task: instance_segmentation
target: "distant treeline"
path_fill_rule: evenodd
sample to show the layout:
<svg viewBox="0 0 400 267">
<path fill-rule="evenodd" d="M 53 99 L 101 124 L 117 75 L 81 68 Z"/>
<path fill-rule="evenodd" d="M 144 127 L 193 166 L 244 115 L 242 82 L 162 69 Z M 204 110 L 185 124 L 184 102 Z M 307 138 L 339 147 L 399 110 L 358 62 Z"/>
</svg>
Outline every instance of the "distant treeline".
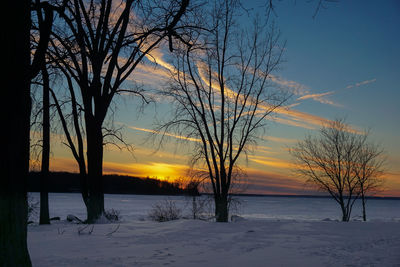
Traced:
<svg viewBox="0 0 400 267">
<path fill-rule="evenodd" d="M 176 183 L 172 183 L 151 178 L 141 178 L 129 176 L 117 175 L 104 175 L 103 177 L 104 193 L 111 194 L 146 194 L 169 195 L 175 195 L 184 194 L 188 191 L 181 188 L 180 184 Z M 66 172 L 52 172 L 49 174 L 48 185 L 48 192 L 80 192 L 79 174 Z M 28 180 L 28 192 L 40 192 L 40 172 L 30 172 Z"/>
</svg>

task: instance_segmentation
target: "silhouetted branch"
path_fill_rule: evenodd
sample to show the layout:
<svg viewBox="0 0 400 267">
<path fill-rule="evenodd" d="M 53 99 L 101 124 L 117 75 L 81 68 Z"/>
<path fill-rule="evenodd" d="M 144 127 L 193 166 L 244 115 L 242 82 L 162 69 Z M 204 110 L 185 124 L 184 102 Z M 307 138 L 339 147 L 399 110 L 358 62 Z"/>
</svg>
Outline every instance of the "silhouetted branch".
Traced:
<svg viewBox="0 0 400 267">
<path fill-rule="evenodd" d="M 53 12 L 53 7 L 47 2 L 40 2 L 40 0 L 36 0 L 36 1 L 32 8 L 36 10 L 38 17 L 39 41 L 33 59 L 30 70 L 31 74 L 31 80 L 41 71 L 45 64 L 45 58 L 53 24 L 54 15 Z M 44 17 L 43 19 L 42 10 L 44 11 Z"/>
<path fill-rule="evenodd" d="M 108 237 L 112 236 L 113 233 L 117 232 L 120 226 L 120 224 L 118 224 L 116 228 L 112 231 L 106 234 L 106 236 L 110 236 Z"/>
</svg>

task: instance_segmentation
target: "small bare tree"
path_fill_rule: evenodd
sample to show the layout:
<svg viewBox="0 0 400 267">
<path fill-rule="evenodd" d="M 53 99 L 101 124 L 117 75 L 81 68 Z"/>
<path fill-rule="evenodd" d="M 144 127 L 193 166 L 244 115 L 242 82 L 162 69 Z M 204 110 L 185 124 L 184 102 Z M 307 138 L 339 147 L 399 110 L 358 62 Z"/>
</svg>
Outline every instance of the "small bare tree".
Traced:
<svg viewBox="0 0 400 267">
<path fill-rule="evenodd" d="M 193 219 L 202 219 L 206 206 L 207 202 L 207 198 L 202 197 L 200 191 L 207 177 L 198 172 L 192 170 L 188 171 L 188 178 L 185 179 L 185 183 L 184 188 L 190 202 L 189 207 L 190 217 Z"/>
<path fill-rule="evenodd" d="M 368 142 L 365 138 L 365 142 L 359 150 L 355 160 L 354 171 L 358 181 L 359 187 L 359 193 L 362 202 L 362 206 L 363 220 L 366 221 L 366 196 L 375 193 L 381 189 L 383 182 L 382 178 L 385 172 L 384 167 L 386 161 L 385 152 L 379 145 Z"/>
<path fill-rule="evenodd" d="M 275 29 L 267 27 L 266 22 L 254 21 L 251 30 L 241 28 L 236 22 L 240 12 L 240 6 L 237 0 L 230 1 L 214 1 L 208 11 L 207 16 L 210 23 L 207 27 L 210 31 L 204 31 L 199 35 L 195 34 L 192 39 L 191 45 L 183 47 L 177 52 L 174 63 L 175 69 L 172 73 L 172 82 L 163 92 L 168 98 L 173 100 L 175 111 L 171 120 L 160 127 L 158 131 L 173 131 L 195 142 L 193 162 L 204 164 L 211 185 L 215 203 L 215 215 L 218 222 L 228 222 L 228 202 L 231 186 L 238 173 L 238 162 L 241 155 L 245 154 L 258 135 L 263 129 L 267 118 L 288 99 L 289 95 L 279 90 L 272 90 L 269 83 L 269 75 L 278 66 L 283 51 L 279 45 L 279 35 Z"/>
<path fill-rule="evenodd" d="M 365 132 L 359 134 L 346 125 L 343 119 L 337 119 L 320 129 L 319 136 L 315 137 L 309 135 L 289 151 L 293 157 L 297 166 L 295 171 L 321 190 L 329 193 L 334 200 L 339 204 L 342 212 L 342 221 L 349 221 L 354 203 L 361 195 L 365 195 L 365 191 L 375 189 L 378 185 L 375 173 L 367 174 L 371 162 L 366 159 L 372 156 L 375 161 L 380 154 L 380 150 L 375 149 L 371 155 L 371 148 L 367 141 L 368 134 Z M 376 171 L 380 170 L 381 161 L 377 160 Z"/>
</svg>

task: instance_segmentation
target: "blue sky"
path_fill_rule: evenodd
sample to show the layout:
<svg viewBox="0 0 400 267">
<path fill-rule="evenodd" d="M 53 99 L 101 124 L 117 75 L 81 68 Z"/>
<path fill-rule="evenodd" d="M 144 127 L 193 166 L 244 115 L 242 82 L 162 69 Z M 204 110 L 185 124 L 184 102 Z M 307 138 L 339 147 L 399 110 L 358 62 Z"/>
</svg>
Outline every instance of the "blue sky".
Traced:
<svg viewBox="0 0 400 267">
<path fill-rule="evenodd" d="M 264 137 L 267 141 L 260 141 L 257 152 L 250 156 L 244 167 L 248 170 L 248 176 L 252 184 L 249 188 L 249 193 L 280 193 L 299 194 L 312 193 L 298 177 L 294 177 L 290 170 L 290 159 L 286 148 L 294 144 L 296 140 L 303 139 L 306 133 L 312 133 L 319 128 L 318 120 L 332 120 L 339 117 L 345 117 L 354 128 L 361 129 L 371 128 L 371 139 L 381 144 L 387 151 L 389 172 L 386 185 L 386 195 L 400 195 L 400 67 L 400 36 L 399 32 L 400 20 L 400 1 L 340 1 L 336 3 L 327 3 L 313 19 L 317 1 L 295 1 L 285 0 L 274 2 L 276 15 L 272 16 L 280 30 L 282 39 L 287 42 L 283 62 L 278 71 L 274 73 L 275 81 L 282 86 L 296 87 L 301 93 L 294 96 L 290 102 L 293 106 L 289 115 L 284 113 L 278 115 L 282 120 L 271 121 Z M 126 152 L 120 152 L 114 149 L 105 150 L 105 172 L 127 173 L 134 175 L 166 177 L 170 176 L 183 176 L 189 160 L 190 145 L 178 145 L 172 140 L 155 153 L 151 142 L 144 143 L 145 139 L 152 127 L 155 118 L 160 118 L 169 112 L 171 107 L 168 103 L 162 101 L 157 106 L 149 105 L 138 115 L 138 101 L 126 96 L 121 96 L 116 99 L 117 109 L 115 121 L 126 126 L 124 133 L 127 140 L 136 146 L 135 159 Z M 155 57 L 160 59 L 157 70 L 149 66 L 139 68 L 132 78 L 144 82 L 144 86 L 150 88 L 166 81 L 158 76 L 166 67 L 161 65 L 166 57 L 162 52 L 155 53 Z M 75 167 L 68 150 L 57 145 L 53 149 L 55 159 L 53 169 L 68 169 Z M 260 7 L 266 1 L 245 1 L 244 5 L 262 11 Z M 243 23 L 250 21 L 244 18 Z"/>
</svg>

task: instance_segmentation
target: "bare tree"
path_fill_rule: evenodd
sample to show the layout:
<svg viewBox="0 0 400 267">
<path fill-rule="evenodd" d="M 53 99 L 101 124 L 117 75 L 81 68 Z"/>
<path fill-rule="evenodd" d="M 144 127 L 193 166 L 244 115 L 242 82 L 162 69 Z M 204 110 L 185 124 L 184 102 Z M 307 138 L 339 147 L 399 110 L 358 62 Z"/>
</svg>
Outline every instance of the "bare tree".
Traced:
<svg viewBox="0 0 400 267">
<path fill-rule="evenodd" d="M 40 213 L 39 224 L 50 224 L 48 196 L 48 179 L 49 173 L 50 151 L 50 99 L 49 97 L 50 83 L 45 56 L 44 57 L 40 64 L 40 69 L 42 81 L 41 85 L 42 87 L 42 106 L 41 110 L 42 115 L 41 130 L 42 134 L 41 151 L 41 167 L 40 190 Z M 54 11 L 54 7 L 48 5 L 48 11 L 43 12 L 42 8 L 35 8 L 35 12 L 32 14 L 31 37 L 31 44 L 32 50 L 39 50 L 41 45 L 43 50 L 46 54 L 48 43 L 44 45 L 44 44 L 40 42 L 40 36 L 43 35 L 43 25 L 45 20 L 49 20 L 51 15 L 51 24 L 53 21 Z M 41 4 L 39 0 L 35 0 L 35 6 L 40 7 Z M 49 36 L 52 28 L 47 28 L 45 34 Z"/>
<path fill-rule="evenodd" d="M 36 164 L 40 164 L 40 209 L 39 224 L 50 224 L 48 192 L 48 182 L 50 158 L 50 100 L 49 96 L 50 84 L 50 76 L 45 62 L 41 67 L 41 75 L 39 75 L 32 81 L 32 85 L 40 85 L 42 91 L 41 95 L 34 87 L 31 90 L 32 105 L 33 111 L 31 117 L 31 150 L 30 148 L 31 163 L 30 170 L 34 169 Z M 37 39 L 39 28 L 37 24 L 42 23 L 43 19 L 40 10 L 37 13 L 37 23 L 32 22 L 31 46 L 36 50 L 38 46 Z M 40 100 L 35 96 L 40 94 L 41 100 Z M 38 118 L 41 114 L 41 119 Z"/>
<path fill-rule="evenodd" d="M 255 20 L 250 30 L 239 27 L 236 22 L 240 12 L 239 1 L 214 1 L 206 16 L 211 25 L 206 26 L 211 30 L 192 35 L 191 45 L 183 47 L 178 51 L 174 65 L 176 69 L 172 74 L 172 82 L 163 92 L 168 98 L 173 100 L 175 111 L 171 120 L 158 128 L 159 132 L 173 131 L 177 134 L 195 142 L 193 162 L 202 164 L 206 168 L 214 197 L 216 220 L 220 222 L 228 222 L 228 199 L 232 183 L 239 174 L 238 164 L 240 156 L 245 154 L 264 128 L 267 118 L 272 115 L 275 109 L 282 106 L 288 98 L 289 94 L 271 88 L 268 79 L 270 74 L 280 62 L 283 49 L 279 45 L 279 35 L 275 29 Z"/>
<path fill-rule="evenodd" d="M 121 92 L 128 92 L 143 96 L 141 91 L 130 88 L 124 89 L 125 82 L 137 66 L 151 50 L 158 46 L 163 39 L 176 37 L 180 38 L 182 29 L 180 21 L 184 16 L 189 4 L 189 0 L 160 2 L 154 1 L 137 1 L 129 0 L 121 2 L 109 0 L 99 2 L 75 0 L 69 2 L 64 10 L 57 9 L 60 20 L 53 32 L 52 47 L 51 52 L 59 61 L 59 65 L 79 88 L 83 106 L 86 138 L 87 158 L 87 200 L 88 222 L 94 222 L 104 211 L 104 199 L 102 177 L 103 143 L 103 124 L 114 96 Z"/>
<path fill-rule="evenodd" d="M 56 119 L 58 109 L 63 109 L 56 98 L 53 105 L 50 100 L 50 94 L 52 94 L 54 98 L 54 93 L 51 87 L 51 83 L 54 85 L 59 76 L 56 69 L 52 68 L 47 58 L 45 65 L 42 67 L 41 74 L 31 82 L 35 86 L 31 90 L 32 105 L 31 126 L 31 147 L 30 152 L 31 160 L 30 171 L 40 168 L 40 215 L 39 224 L 50 224 L 48 193 L 48 184 L 49 174 L 50 156 L 51 136 L 51 132 L 56 132 L 60 128 L 59 121 L 62 126 L 64 121 Z M 62 103 L 63 107 L 69 101 L 66 101 Z M 40 91 L 36 89 L 42 89 Z"/>
<path fill-rule="evenodd" d="M 78 165 L 79 173 L 79 177 L 82 197 L 86 207 L 88 208 L 88 198 L 89 194 L 88 190 L 88 186 L 86 162 L 86 158 L 84 153 L 85 147 L 84 141 L 85 133 L 82 121 L 83 119 L 83 105 L 79 103 L 75 92 L 76 88 L 74 87 L 72 79 L 68 75 L 61 67 L 60 69 L 63 73 L 66 84 L 67 90 L 69 93 L 66 100 L 60 100 L 55 91 L 51 89 L 50 90 L 58 115 L 62 130 L 63 130 L 65 138 L 64 144 L 71 150 L 72 154 Z M 103 127 L 103 145 L 112 145 L 116 146 L 121 150 L 125 148 L 130 152 L 133 153 L 133 145 L 126 143 L 121 133 L 121 127 L 117 129 L 111 121 L 110 127 Z M 54 62 L 58 61 L 53 57 Z"/>
<path fill-rule="evenodd" d="M 362 146 L 356 155 L 354 167 L 354 172 L 358 180 L 359 192 L 360 198 L 361 196 L 362 206 L 363 220 L 366 221 L 366 196 L 375 193 L 381 189 L 383 182 L 382 177 L 385 173 L 384 166 L 386 161 L 385 152 L 379 145 L 367 141 L 368 134 L 366 132 L 364 137 L 366 137 Z"/>
<path fill-rule="evenodd" d="M 366 189 L 368 182 L 361 180 L 363 165 L 368 164 L 365 159 L 369 149 L 367 143 L 367 134 L 356 132 L 346 125 L 343 119 L 337 119 L 320 129 L 318 137 L 307 136 L 304 140 L 299 142 L 290 152 L 294 159 L 297 166 L 296 172 L 307 179 L 321 190 L 329 193 L 334 200 L 339 204 L 342 212 L 342 221 L 349 221 L 354 203 L 360 195 L 360 187 L 362 191 Z M 371 180 L 371 190 L 374 183 L 371 176 L 367 175 Z"/>
<path fill-rule="evenodd" d="M 43 138 L 42 147 L 41 173 L 40 198 L 40 215 L 39 224 L 50 224 L 49 208 L 48 191 L 49 164 L 50 158 L 50 100 L 49 96 L 50 86 L 49 75 L 47 71 L 47 67 L 45 66 L 41 69 L 43 81 L 43 107 L 42 134 Z"/>
</svg>

